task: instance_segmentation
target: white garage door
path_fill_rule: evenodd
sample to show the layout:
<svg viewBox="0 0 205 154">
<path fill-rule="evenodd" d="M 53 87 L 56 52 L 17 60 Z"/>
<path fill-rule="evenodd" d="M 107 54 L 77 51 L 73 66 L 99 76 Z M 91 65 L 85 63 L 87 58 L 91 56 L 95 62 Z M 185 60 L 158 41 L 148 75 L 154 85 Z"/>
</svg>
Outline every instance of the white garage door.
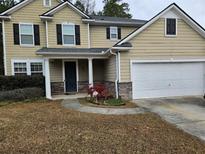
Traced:
<svg viewBox="0 0 205 154">
<path fill-rule="evenodd" d="M 133 63 L 132 66 L 132 70 L 133 92 L 133 99 L 146 98 L 167 97 L 172 96 L 176 96 L 199 95 L 203 95 L 204 87 L 204 64 L 202 63 Z"/>
</svg>

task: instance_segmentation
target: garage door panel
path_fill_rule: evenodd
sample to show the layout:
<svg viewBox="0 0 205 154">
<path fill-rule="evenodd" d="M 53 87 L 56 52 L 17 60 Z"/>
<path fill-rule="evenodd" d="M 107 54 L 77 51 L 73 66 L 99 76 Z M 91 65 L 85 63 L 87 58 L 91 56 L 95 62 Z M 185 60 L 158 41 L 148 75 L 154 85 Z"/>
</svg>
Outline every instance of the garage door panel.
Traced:
<svg viewBox="0 0 205 154">
<path fill-rule="evenodd" d="M 204 64 L 202 63 L 151 63 L 153 64 L 148 63 L 146 64 L 133 64 L 132 69 L 133 92 L 133 98 L 135 99 L 139 98 L 162 97 L 175 96 L 198 95 L 202 95 L 204 90 Z"/>
</svg>

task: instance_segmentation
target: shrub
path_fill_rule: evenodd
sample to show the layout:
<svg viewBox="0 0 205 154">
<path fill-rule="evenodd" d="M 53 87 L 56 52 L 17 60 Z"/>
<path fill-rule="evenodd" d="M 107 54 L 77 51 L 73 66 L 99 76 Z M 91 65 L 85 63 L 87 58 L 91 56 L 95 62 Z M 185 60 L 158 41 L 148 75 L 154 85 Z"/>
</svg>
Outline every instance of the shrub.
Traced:
<svg viewBox="0 0 205 154">
<path fill-rule="evenodd" d="M 16 89 L 20 89 L 24 88 L 35 87 L 42 88 L 44 91 L 45 81 L 45 80 L 43 76 L 39 75 L 34 75 L 36 76 L 0 76 L 0 91 L 4 91 Z"/>
<path fill-rule="evenodd" d="M 97 101 L 96 102 L 99 100 L 106 100 L 110 98 L 114 98 L 113 97 L 106 88 L 103 84 L 97 84 L 93 86 L 90 86 L 88 89 L 88 93 L 91 97 L 92 102 L 93 101 Z"/>
<path fill-rule="evenodd" d="M 19 101 L 29 99 L 33 99 L 41 97 L 43 97 L 44 93 L 42 89 L 40 88 L 25 88 L 23 89 L 18 89 L 7 91 L 0 92 L 0 101 L 10 101 L 8 100 Z"/>
</svg>

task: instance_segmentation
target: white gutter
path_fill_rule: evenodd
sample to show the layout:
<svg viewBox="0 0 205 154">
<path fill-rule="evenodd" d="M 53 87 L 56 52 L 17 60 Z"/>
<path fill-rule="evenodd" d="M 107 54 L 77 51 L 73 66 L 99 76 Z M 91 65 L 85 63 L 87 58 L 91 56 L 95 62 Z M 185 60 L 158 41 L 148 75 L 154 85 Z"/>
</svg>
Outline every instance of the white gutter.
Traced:
<svg viewBox="0 0 205 154">
<path fill-rule="evenodd" d="M 0 19 L 11 19 L 11 16 L 1 16 L 0 14 Z"/>
<path fill-rule="evenodd" d="M 118 100 L 119 96 L 118 86 L 119 76 L 119 63 L 118 54 L 112 52 L 112 50 L 110 50 L 110 53 L 115 56 L 116 56 L 116 76 L 115 85 L 116 97 Z"/>
<path fill-rule="evenodd" d="M 53 19 L 53 17 L 47 16 L 40 16 L 41 19 Z"/>
</svg>

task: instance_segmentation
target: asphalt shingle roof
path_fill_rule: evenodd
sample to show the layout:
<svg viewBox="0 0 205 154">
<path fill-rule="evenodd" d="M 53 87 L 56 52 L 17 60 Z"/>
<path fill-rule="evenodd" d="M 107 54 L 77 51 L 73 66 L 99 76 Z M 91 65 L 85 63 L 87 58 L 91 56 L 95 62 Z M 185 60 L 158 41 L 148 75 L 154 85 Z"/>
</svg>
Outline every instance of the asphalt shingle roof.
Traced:
<svg viewBox="0 0 205 154">
<path fill-rule="evenodd" d="M 118 22 L 124 22 L 137 24 L 142 25 L 146 23 L 148 21 L 144 20 L 134 19 L 123 18 L 117 17 L 103 16 L 95 16 L 93 15 L 89 17 L 91 17 L 91 18 L 99 21 L 103 21 Z"/>
<path fill-rule="evenodd" d="M 50 54 L 48 53 L 53 54 L 64 54 L 62 53 L 69 54 L 76 54 L 74 53 L 79 54 L 102 54 L 108 50 L 110 48 L 43 48 L 36 51 L 37 54 L 42 54 L 42 53 L 46 54 L 46 53 Z"/>
</svg>

